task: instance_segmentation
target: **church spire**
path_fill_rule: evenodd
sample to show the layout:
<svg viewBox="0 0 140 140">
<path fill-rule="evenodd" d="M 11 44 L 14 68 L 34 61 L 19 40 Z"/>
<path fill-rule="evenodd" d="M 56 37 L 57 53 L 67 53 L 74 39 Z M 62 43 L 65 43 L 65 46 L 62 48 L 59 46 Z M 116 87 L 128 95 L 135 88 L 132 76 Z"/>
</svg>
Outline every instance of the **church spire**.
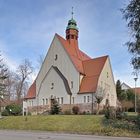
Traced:
<svg viewBox="0 0 140 140">
<path fill-rule="evenodd" d="M 72 47 L 73 46 L 78 47 L 78 31 L 79 33 L 77 26 L 77 24 L 73 17 L 74 12 L 73 11 L 73 6 L 72 9 L 72 13 L 71 11 L 72 17 L 68 22 L 68 24 L 66 30 L 66 38 Z"/>
<path fill-rule="evenodd" d="M 72 13 L 72 20 L 73 18 L 74 13 L 73 10 L 73 6 L 72 9 L 71 15 Z"/>
</svg>

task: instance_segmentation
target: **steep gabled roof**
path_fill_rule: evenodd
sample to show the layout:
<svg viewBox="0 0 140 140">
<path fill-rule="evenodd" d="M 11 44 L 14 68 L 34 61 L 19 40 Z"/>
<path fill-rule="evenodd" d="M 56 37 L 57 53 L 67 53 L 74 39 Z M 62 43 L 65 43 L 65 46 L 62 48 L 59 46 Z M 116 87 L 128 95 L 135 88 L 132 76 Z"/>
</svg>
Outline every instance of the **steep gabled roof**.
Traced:
<svg viewBox="0 0 140 140">
<path fill-rule="evenodd" d="M 104 57 L 100 57 L 88 60 L 83 61 L 83 66 L 85 75 L 88 76 L 95 76 L 100 75 L 101 72 L 106 61 L 108 57 L 109 56 L 102 56 Z"/>
<path fill-rule="evenodd" d="M 82 74 L 84 76 L 81 82 L 80 88 L 79 90 L 79 94 L 83 93 L 87 93 L 96 92 L 98 81 L 100 74 L 101 73 L 105 63 L 108 57 L 109 56 L 98 57 L 100 58 L 91 59 L 88 55 L 81 51 L 78 47 L 72 46 L 70 46 L 69 42 L 57 34 L 54 36 L 56 36 L 66 51 L 71 60 L 78 72 Z M 35 98 L 36 94 L 36 82 L 34 82 L 29 89 L 27 96 L 25 97 L 26 99 Z M 53 68 L 62 76 L 61 72 L 55 67 Z M 62 78 L 63 80 L 67 80 L 63 77 Z M 69 93 L 71 94 L 70 91 Z"/>
<path fill-rule="evenodd" d="M 105 56 L 97 58 L 84 61 L 83 62 L 83 66 L 85 75 L 82 80 L 80 87 L 79 93 L 95 92 L 96 92 L 98 81 L 99 77 L 101 73 L 105 63 L 108 57 L 109 56 Z"/>
<path fill-rule="evenodd" d="M 34 81 L 32 85 L 31 85 L 25 98 L 26 99 L 32 99 L 36 97 L 36 81 Z"/>
<path fill-rule="evenodd" d="M 67 40 L 66 40 L 57 34 L 56 35 L 57 37 L 68 54 L 73 63 L 77 70 L 78 71 L 83 74 L 84 74 L 83 68 L 82 61 L 92 59 L 90 57 L 83 52 L 78 48 L 74 46 L 70 46 L 70 45 Z"/>
</svg>

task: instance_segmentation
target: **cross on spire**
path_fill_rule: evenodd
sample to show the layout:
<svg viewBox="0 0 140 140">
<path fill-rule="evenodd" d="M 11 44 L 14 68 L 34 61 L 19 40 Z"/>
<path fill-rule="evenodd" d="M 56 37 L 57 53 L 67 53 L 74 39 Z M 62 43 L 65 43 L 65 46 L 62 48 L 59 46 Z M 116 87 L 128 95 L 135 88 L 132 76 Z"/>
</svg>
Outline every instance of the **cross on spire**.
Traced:
<svg viewBox="0 0 140 140">
<path fill-rule="evenodd" d="M 72 13 L 72 20 L 73 18 L 74 13 L 73 10 L 73 6 L 72 9 L 71 15 Z"/>
</svg>

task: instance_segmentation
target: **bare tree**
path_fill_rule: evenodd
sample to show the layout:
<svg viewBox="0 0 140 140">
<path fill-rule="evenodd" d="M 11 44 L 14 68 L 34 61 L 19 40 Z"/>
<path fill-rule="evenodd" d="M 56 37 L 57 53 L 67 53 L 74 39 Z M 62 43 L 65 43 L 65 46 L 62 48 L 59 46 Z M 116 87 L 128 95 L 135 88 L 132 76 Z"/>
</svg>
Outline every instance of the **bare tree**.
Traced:
<svg viewBox="0 0 140 140">
<path fill-rule="evenodd" d="M 100 108 L 100 104 L 105 97 L 106 93 L 106 89 L 103 88 L 99 86 L 97 89 L 96 94 L 95 92 L 95 97 L 97 105 L 97 110 L 96 114 L 99 114 Z"/>
<path fill-rule="evenodd" d="M 2 95 L 3 96 L 6 92 L 6 86 L 5 81 L 8 77 L 7 70 L 8 72 L 8 69 L 4 63 L 2 61 L 4 60 L 1 58 L 1 54 L 0 57 L 0 99 Z"/>
<path fill-rule="evenodd" d="M 15 85 L 17 97 L 18 103 L 20 101 L 22 94 L 22 93 L 24 86 L 25 82 L 28 78 L 29 75 L 33 72 L 33 68 L 31 62 L 27 59 L 26 59 L 21 63 L 23 64 L 19 65 L 18 69 L 17 67 L 17 72 L 18 74 L 16 78 L 17 78 L 18 83 Z"/>
</svg>

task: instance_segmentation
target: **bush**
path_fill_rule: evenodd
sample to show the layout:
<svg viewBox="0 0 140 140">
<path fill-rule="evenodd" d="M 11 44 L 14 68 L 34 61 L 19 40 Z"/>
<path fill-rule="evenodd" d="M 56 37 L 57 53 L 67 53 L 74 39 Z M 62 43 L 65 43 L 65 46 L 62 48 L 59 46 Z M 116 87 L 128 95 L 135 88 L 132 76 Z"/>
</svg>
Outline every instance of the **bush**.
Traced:
<svg viewBox="0 0 140 140">
<path fill-rule="evenodd" d="M 107 107 L 105 110 L 105 115 L 106 119 L 115 119 L 116 117 L 116 109 L 113 107 Z"/>
<path fill-rule="evenodd" d="M 137 125 L 140 130 L 140 115 L 138 115 L 137 118 Z"/>
<path fill-rule="evenodd" d="M 10 115 L 8 111 L 9 110 L 4 109 L 2 113 L 2 116 L 9 116 Z"/>
<path fill-rule="evenodd" d="M 117 109 L 116 114 L 116 118 L 119 119 L 125 119 L 127 117 L 127 113 L 123 112 L 121 109 Z"/>
<path fill-rule="evenodd" d="M 79 112 L 79 107 L 77 106 L 73 106 L 72 110 L 73 114 L 78 114 Z"/>
<path fill-rule="evenodd" d="M 22 107 L 19 105 L 15 104 L 11 104 L 11 105 L 6 106 L 5 111 L 6 109 L 5 113 L 6 111 L 10 114 L 8 115 L 12 115 L 17 116 L 22 114 Z"/>
<path fill-rule="evenodd" d="M 59 105 L 55 99 L 54 99 L 51 106 L 50 114 L 54 115 L 55 114 L 59 114 L 61 111 L 61 109 Z"/>
</svg>

